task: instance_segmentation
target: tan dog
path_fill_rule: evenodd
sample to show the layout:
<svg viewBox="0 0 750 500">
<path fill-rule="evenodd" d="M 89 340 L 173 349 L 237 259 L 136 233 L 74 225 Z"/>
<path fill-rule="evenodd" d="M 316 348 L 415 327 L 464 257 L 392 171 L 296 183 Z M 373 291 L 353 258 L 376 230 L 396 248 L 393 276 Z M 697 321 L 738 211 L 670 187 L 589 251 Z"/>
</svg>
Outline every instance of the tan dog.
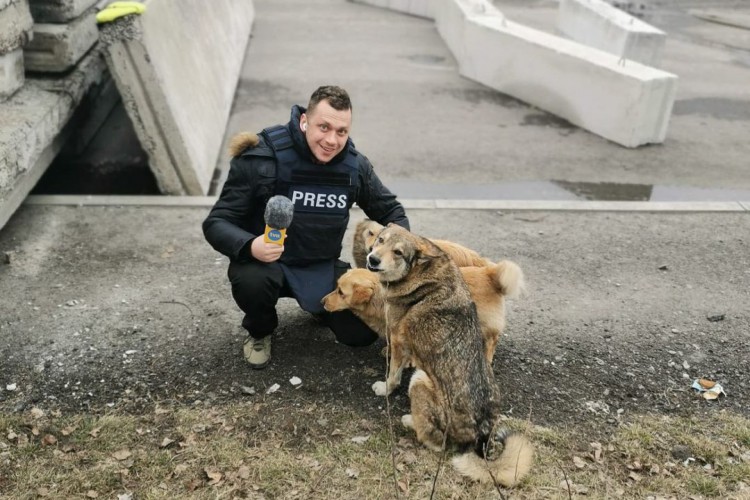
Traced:
<svg viewBox="0 0 750 500">
<path fill-rule="evenodd" d="M 492 368 L 485 357 L 478 317 L 467 286 L 454 262 L 439 248 L 431 242 L 395 225 L 390 225 L 379 234 L 367 259 L 368 268 L 378 274 L 388 306 L 386 310 L 389 330 L 390 365 L 386 381 L 374 384 L 373 388 L 378 394 L 387 395 L 398 385 L 403 368 L 410 364 L 417 368 L 410 382 L 411 414 L 401 418 L 404 425 L 414 429 L 420 442 L 433 449 L 441 449 L 445 439 L 458 446 L 462 454 L 454 458 L 453 463 L 459 472 L 479 481 L 496 481 L 505 486 L 512 486 L 530 470 L 534 449 L 523 435 L 502 433 L 499 437 L 505 448 L 496 458 L 489 458 L 486 454 L 493 441 L 494 428 L 499 416 L 499 395 Z"/>
<path fill-rule="evenodd" d="M 497 343 L 505 325 L 505 297 L 515 297 L 523 286 L 523 275 L 521 269 L 513 262 L 505 260 L 483 267 L 461 267 L 460 271 L 468 286 L 471 297 L 476 306 L 483 338 L 486 360 L 492 364 Z M 384 293 L 377 274 L 368 270 L 359 268 L 349 270 L 339 278 L 336 289 L 322 299 L 325 310 L 331 312 L 349 309 L 383 339 L 386 335 L 386 327 L 384 313 Z"/>
<path fill-rule="evenodd" d="M 366 268 L 366 256 L 370 252 L 378 234 L 381 232 L 384 226 L 373 220 L 366 219 L 357 224 L 353 236 L 352 253 L 356 267 L 361 268 Z M 476 252 L 461 245 L 447 240 L 431 239 L 431 241 L 449 255 L 459 267 L 492 265 L 492 262 L 482 257 Z"/>
</svg>

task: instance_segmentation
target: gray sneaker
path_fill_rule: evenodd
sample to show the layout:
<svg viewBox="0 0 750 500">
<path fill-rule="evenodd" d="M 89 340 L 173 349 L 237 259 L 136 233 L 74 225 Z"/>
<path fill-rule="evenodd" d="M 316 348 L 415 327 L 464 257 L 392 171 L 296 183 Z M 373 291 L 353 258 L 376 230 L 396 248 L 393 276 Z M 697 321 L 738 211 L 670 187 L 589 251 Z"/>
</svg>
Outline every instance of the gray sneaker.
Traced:
<svg viewBox="0 0 750 500">
<path fill-rule="evenodd" d="M 261 369 L 267 366 L 271 357 L 271 334 L 261 339 L 256 339 L 249 334 L 243 345 L 243 350 L 245 359 L 253 369 Z"/>
</svg>

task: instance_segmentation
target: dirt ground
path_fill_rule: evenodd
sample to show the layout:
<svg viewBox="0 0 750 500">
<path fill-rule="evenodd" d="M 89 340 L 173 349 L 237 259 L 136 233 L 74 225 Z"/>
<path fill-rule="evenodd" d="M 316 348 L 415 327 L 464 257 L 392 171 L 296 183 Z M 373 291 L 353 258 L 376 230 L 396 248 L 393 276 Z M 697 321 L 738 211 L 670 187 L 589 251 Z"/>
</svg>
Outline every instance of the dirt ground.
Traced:
<svg viewBox="0 0 750 500">
<path fill-rule="evenodd" d="M 199 225 L 208 210 L 201 208 L 95 207 L 26 207 L 0 233 L 0 308 L 0 412 L 22 412 L 34 407 L 66 413 L 147 412 L 156 405 L 195 406 L 261 400 L 281 409 L 313 403 L 346 407 L 375 422 L 384 414 L 384 401 L 373 394 L 369 386 L 381 378 L 385 366 L 380 344 L 358 350 L 334 343 L 333 335 L 286 298 L 280 305 L 281 324 L 274 338 L 272 365 L 263 371 L 250 370 L 241 357 L 241 315 L 232 301 L 226 277 L 226 259 L 213 251 L 203 239 Z M 507 415 L 529 419 L 536 425 L 578 428 L 605 435 L 634 414 L 701 415 L 725 411 L 750 415 L 748 351 L 750 347 L 748 219 L 746 214 L 569 213 L 411 210 L 412 230 L 422 234 L 463 242 L 496 261 L 506 257 L 519 263 L 527 275 L 528 294 L 510 304 L 507 330 L 497 349 L 494 372 L 506 395 L 503 408 Z M 721 382 L 728 396 L 710 402 L 699 398 L 689 386 L 697 376 Z M 403 387 L 393 399 L 394 414 L 406 413 L 408 400 Z M 299 388 L 289 384 L 292 376 L 302 379 Z M 273 384 L 280 384 L 279 391 L 265 394 Z"/>
</svg>

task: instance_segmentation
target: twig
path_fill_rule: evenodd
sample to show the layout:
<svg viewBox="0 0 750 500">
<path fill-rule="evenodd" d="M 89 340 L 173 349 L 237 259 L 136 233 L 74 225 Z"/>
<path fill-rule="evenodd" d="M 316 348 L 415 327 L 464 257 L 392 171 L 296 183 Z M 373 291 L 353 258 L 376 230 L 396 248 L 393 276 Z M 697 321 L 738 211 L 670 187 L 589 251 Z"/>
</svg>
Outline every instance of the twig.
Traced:
<svg viewBox="0 0 750 500">
<path fill-rule="evenodd" d="M 557 464 L 562 472 L 566 486 L 569 500 L 572 500 L 571 484 L 567 477 L 567 476 L 563 467 L 559 460 L 556 460 Z"/>
<path fill-rule="evenodd" d="M 187 308 L 191 315 L 192 316 L 194 316 L 192 309 L 185 303 L 179 301 L 173 300 L 169 300 L 171 301 L 159 301 L 159 303 L 166 304 L 174 304 L 181 305 Z"/>
</svg>

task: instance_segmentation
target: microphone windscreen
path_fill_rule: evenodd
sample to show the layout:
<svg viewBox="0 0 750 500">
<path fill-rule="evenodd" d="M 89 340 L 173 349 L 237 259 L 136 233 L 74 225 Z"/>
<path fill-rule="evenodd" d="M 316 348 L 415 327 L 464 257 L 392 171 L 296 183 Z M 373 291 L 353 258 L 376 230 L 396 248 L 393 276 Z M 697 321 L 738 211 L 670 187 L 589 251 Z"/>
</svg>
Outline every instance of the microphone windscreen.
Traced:
<svg viewBox="0 0 750 500">
<path fill-rule="evenodd" d="M 290 199 L 281 195 L 277 195 L 270 198 L 265 208 L 264 217 L 265 223 L 270 227 L 276 229 L 286 229 L 291 225 L 294 209 L 294 205 Z"/>
</svg>

